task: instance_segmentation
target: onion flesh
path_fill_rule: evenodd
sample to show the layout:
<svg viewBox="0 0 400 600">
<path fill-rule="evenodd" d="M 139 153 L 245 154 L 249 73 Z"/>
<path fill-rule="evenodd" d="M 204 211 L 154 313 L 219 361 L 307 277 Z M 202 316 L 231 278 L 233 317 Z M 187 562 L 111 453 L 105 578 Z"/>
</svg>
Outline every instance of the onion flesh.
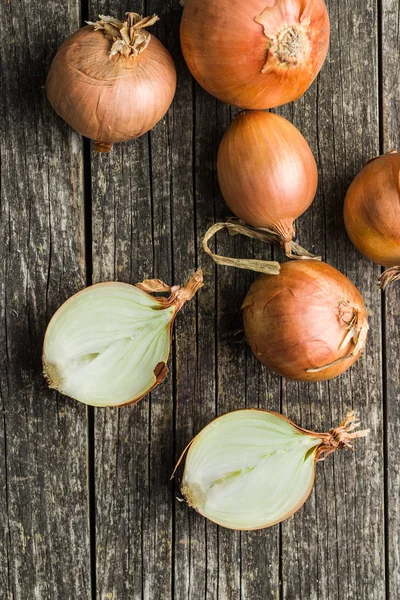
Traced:
<svg viewBox="0 0 400 600">
<path fill-rule="evenodd" d="M 380 281 L 381 287 L 385 288 L 389 282 L 400 278 L 400 155 L 396 150 L 368 162 L 352 182 L 346 196 L 344 208 L 344 219 L 347 232 L 351 240 L 358 250 L 368 258 L 378 264 L 389 268 L 382 276 Z"/>
<path fill-rule="evenodd" d="M 312 489 L 314 482 L 316 461 L 321 460 L 337 449 L 351 446 L 351 439 L 367 436 L 368 431 L 353 432 L 358 425 L 354 413 L 350 413 L 341 425 L 327 434 L 310 432 L 299 428 L 281 414 L 255 409 L 246 409 L 228 413 L 214 420 L 197 435 L 189 446 L 181 486 L 182 493 L 189 504 L 205 517 L 224 527 L 240 530 L 259 529 L 269 527 L 290 517 L 304 504 Z"/>
<path fill-rule="evenodd" d="M 46 83 L 47 97 L 57 114 L 79 133 L 95 141 L 95 150 L 102 152 L 110 151 L 113 143 L 122 142 L 139 137 L 151 129 L 166 113 L 174 97 L 176 86 L 176 70 L 170 54 L 161 43 L 145 29 L 159 19 L 155 15 L 144 19 L 136 13 L 128 13 L 127 20 L 122 22 L 110 17 L 101 16 L 99 21 L 82 28 L 64 42 L 53 60 Z"/>
<path fill-rule="evenodd" d="M 256 109 L 272 108 L 295 100 L 305 92 L 314 80 L 323 65 L 328 50 L 330 29 L 328 13 L 323 0 L 197 0 L 186 0 L 181 23 L 181 45 L 185 60 L 192 74 L 203 88 L 220 100 L 243 108 Z"/>
<path fill-rule="evenodd" d="M 164 379 L 168 371 L 166 364 L 170 350 L 173 322 L 182 305 L 193 296 L 202 284 L 202 274 L 199 270 L 184 288 L 174 287 L 169 299 L 152 296 L 145 291 L 166 291 L 171 289 L 157 280 L 139 284 L 142 288 L 118 282 L 103 283 L 88 287 L 67 300 L 54 315 L 47 328 L 43 350 L 43 365 L 50 387 L 83 403 L 96 406 L 118 406 L 138 401 Z"/>
<path fill-rule="evenodd" d="M 368 331 L 368 318 L 361 294 L 348 278 L 326 263 L 309 260 L 282 263 L 279 276 L 262 275 L 252 285 L 242 305 L 245 334 L 254 354 L 259 361 L 275 372 L 289 379 L 307 381 L 322 381 L 338 376 L 349 368 L 360 356 L 365 345 Z"/>
</svg>

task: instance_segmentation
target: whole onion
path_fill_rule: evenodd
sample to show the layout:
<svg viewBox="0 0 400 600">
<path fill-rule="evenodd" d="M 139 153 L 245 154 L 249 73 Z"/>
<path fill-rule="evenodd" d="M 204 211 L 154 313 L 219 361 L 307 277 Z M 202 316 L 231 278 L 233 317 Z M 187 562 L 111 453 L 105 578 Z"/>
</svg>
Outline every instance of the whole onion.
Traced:
<svg viewBox="0 0 400 600">
<path fill-rule="evenodd" d="M 324 0 L 186 0 L 181 25 L 181 43 L 184 56 L 190 71 L 204 89 L 222 101 L 244 108 L 263 109 L 279 106 L 297 99 L 308 89 L 322 67 L 328 51 L 330 28 L 328 15 Z"/>
<path fill-rule="evenodd" d="M 361 295 L 349 279 L 332 267 L 322 262 L 308 260 L 282 263 L 279 276 L 261 275 L 252 285 L 242 305 L 245 334 L 253 352 L 260 362 L 279 374 L 289 379 L 308 381 L 320 381 L 334 378 L 348 369 L 359 357 L 365 345 L 368 331 L 367 313 Z"/>
<path fill-rule="evenodd" d="M 368 162 L 353 181 L 346 196 L 344 208 L 344 219 L 347 232 L 353 243 L 361 253 L 371 260 L 380 265 L 390 268 L 385 271 L 380 279 L 380 285 L 384 289 L 388 283 L 400 278 L 400 155 L 396 150 Z"/>
<path fill-rule="evenodd" d="M 308 144 L 297 128 L 284 118 L 275 114 L 257 111 L 243 113 L 235 118 L 223 137 L 218 151 L 217 172 L 222 194 L 227 204 L 234 214 L 246 223 L 256 228 L 267 228 L 277 234 L 279 241 L 288 255 L 292 255 L 291 242 L 294 235 L 294 221 L 309 207 L 315 196 L 318 182 L 318 173 L 315 160 Z"/>
<path fill-rule="evenodd" d="M 101 16 L 99 22 L 90 24 L 76 32 L 63 43 L 53 60 L 46 83 L 47 96 L 57 114 L 79 133 L 94 140 L 96 151 L 110 151 L 113 143 L 126 141 L 140 136 L 151 129 L 166 113 L 174 97 L 176 86 L 176 70 L 171 56 L 162 44 L 145 29 L 157 21 L 158 16 L 144 18 L 135 13 L 128 13 L 126 22 L 122 22 L 111 17 Z"/>
</svg>

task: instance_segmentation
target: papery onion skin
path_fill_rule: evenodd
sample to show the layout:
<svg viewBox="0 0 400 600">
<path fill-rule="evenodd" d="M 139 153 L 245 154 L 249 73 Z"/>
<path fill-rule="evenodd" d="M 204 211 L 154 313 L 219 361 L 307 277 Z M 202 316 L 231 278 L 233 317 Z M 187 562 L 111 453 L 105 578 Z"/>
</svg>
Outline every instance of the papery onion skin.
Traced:
<svg viewBox="0 0 400 600">
<path fill-rule="evenodd" d="M 47 97 L 57 114 L 67 122 L 74 130 L 96 142 L 96 151 L 109 151 L 114 143 L 123 142 L 139 137 L 154 127 L 165 115 L 174 97 L 176 86 L 176 72 L 174 63 L 169 53 L 159 40 L 152 35 L 149 45 L 137 57 L 117 55 L 110 57 L 111 42 L 102 31 L 94 31 L 93 25 L 89 25 L 82 28 L 66 40 L 59 49 L 52 63 L 46 83 Z"/>
<path fill-rule="evenodd" d="M 383 155 L 367 163 L 351 184 L 346 196 L 344 208 L 344 221 L 347 232 L 352 242 L 361 253 L 374 262 L 385 267 L 392 267 L 400 265 L 400 154 L 396 152 Z"/>
<path fill-rule="evenodd" d="M 188 0 L 183 11 L 180 34 L 183 54 L 191 73 L 205 90 L 223 102 L 250 109 L 264 109 L 279 106 L 299 98 L 309 87 L 322 67 L 328 51 L 330 30 L 329 18 L 324 0 L 233 0 Z"/>
<path fill-rule="evenodd" d="M 289 379 L 301 381 L 322 381 L 334 378 L 347 370 L 359 357 L 365 344 L 368 328 L 368 319 L 362 296 L 350 280 L 335 269 L 323 262 L 305 260 L 284 263 L 278 276 L 261 275 L 252 285 L 242 305 L 245 332 L 247 341 L 257 359 L 276 373 Z M 350 334 L 349 323 L 354 317 L 356 321 L 354 332 L 357 342 L 347 338 Z"/>
<path fill-rule="evenodd" d="M 325 460 L 327 456 L 339 449 L 352 448 L 354 440 L 368 436 L 369 430 L 355 431 L 360 425 L 354 411 L 350 411 L 340 425 L 326 433 L 313 432 L 299 427 L 283 415 L 272 411 L 250 408 L 230 412 L 218 417 L 205 426 L 186 448 L 176 466 L 173 476 L 187 452 L 181 486 L 181 491 L 188 505 L 205 517 L 219 525 L 234 530 L 258 530 L 273 526 L 289 518 L 301 508 L 311 493 L 315 480 L 316 462 Z M 293 461 L 304 470 L 291 480 L 289 472 L 277 471 L 277 464 L 268 466 L 267 461 L 281 461 L 283 454 Z M 244 505 L 234 481 L 236 477 L 251 477 L 257 472 L 258 494 L 250 492 L 256 481 L 247 479 L 242 486 L 248 497 Z M 278 477 L 280 486 L 290 483 L 287 493 L 283 494 L 279 505 L 276 498 L 266 493 L 273 483 Z M 220 498 L 214 496 L 214 503 L 212 497 L 216 492 L 221 494 Z M 252 511 L 262 511 L 262 518 L 258 515 Z M 225 477 L 220 479 L 221 471 L 225 471 Z M 272 478 L 270 482 L 267 476 L 269 471 Z M 285 470 L 292 465 L 285 463 Z M 232 515 L 232 504 L 236 507 Z M 243 424 L 248 422 L 244 430 Z"/>
<path fill-rule="evenodd" d="M 294 235 L 294 222 L 311 204 L 315 196 L 318 183 L 318 172 L 316 163 L 308 143 L 295 126 L 281 116 L 260 111 L 240 113 L 233 121 L 223 137 L 219 149 L 217 163 L 218 179 L 224 199 L 234 214 L 252 227 L 266 227 L 275 231 L 281 236 L 284 243 L 290 242 Z"/>
</svg>

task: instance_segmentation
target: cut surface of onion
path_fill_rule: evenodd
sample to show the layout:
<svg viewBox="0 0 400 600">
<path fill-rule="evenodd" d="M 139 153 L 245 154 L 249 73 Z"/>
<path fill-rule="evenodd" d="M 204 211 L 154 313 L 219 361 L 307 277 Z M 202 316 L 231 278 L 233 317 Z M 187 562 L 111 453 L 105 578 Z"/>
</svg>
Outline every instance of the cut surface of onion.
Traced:
<svg viewBox="0 0 400 600">
<path fill-rule="evenodd" d="M 188 449 L 181 486 L 181 491 L 188 504 L 208 519 L 224 527 L 240 530 L 246 530 L 266 528 L 282 521 L 294 514 L 305 502 L 311 491 L 314 483 L 316 462 L 334 451 L 351 445 L 353 439 L 366 436 L 368 431 L 353 431 L 360 425 L 351 411 L 339 427 L 327 433 L 314 433 L 300 428 L 280 414 L 256 409 L 244 409 L 225 414 L 211 422 L 194 438 Z"/>
<path fill-rule="evenodd" d="M 173 323 L 177 313 L 184 303 L 192 297 L 202 284 L 202 274 L 199 270 L 185 287 L 170 288 L 158 280 L 144 282 L 137 287 L 123 283 L 113 282 L 91 286 L 74 295 L 62 305 L 50 321 L 46 333 L 43 350 L 43 361 L 44 373 L 51 387 L 66 395 L 87 404 L 98 406 L 119 406 L 137 401 L 164 379 L 168 371 L 166 364 L 170 350 Z M 171 291 L 170 298 L 154 297 L 144 291 Z"/>
</svg>

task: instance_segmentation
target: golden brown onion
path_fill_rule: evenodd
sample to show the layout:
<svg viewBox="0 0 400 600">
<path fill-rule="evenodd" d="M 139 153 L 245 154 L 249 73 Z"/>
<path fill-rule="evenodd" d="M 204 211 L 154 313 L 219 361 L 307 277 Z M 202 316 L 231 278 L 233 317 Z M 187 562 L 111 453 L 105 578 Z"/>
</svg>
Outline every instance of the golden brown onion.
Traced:
<svg viewBox="0 0 400 600">
<path fill-rule="evenodd" d="M 379 283 L 384 289 L 389 282 L 400 278 L 400 155 L 396 150 L 377 158 L 367 163 L 353 181 L 346 196 L 344 208 L 344 219 L 347 232 L 355 247 L 369 259 L 380 265 L 391 268 L 384 272 Z"/>
<path fill-rule="evenodd" d="M 264 109 L 278 106 L 295 100 L 308 89 L 323 65 L 328 50 L 330 29 L 328 14 L 324 0 L 187 0 L 184 10 L 181 25 L 181 43 L 184 56 L 191 73 L 205 90 L 220 100 L 243 108 Z"/>
<path fill-rule="evenodd" d="M 110 17 L 101 16 L 99 22 L 82 28 L 65 41 L 56 55 L 51 66 L 46 85 L 47 96 L 54 109 L 73 129 L 96 142 L 95 147 L 97 151 L 109 151 L 113 143 L 126 141 L 140 136 L 151 129 L 166 113 L 174 97 L 176 86 L 176 72 L 172 58 L 164 46 L 144 29 L 158 20 L 156 16 L 143 19 L 135 13 L 130 13 L 124 23 Z"/>
<path fill-rule="evenodd" d="M 361 295 L 349 279 L 332 267 L 322 262 L 307 260 L 282 263 L 279 276 L 262 275 L 252 285 L 242 306 L 246 338 L 258 360 L 277 373 L 289 379 L 309 381 L 320 381 L 334 378 L 348 369 L 359 357 L 366 343 L 368 328 L 367 314 Z"/>
<path fill-rule="evenodd" d="M 289 121 L 275 114 L 258 111 L 242 113 L 235 118 L 223 137 L 219 150 L 217 164 L 218 179 L 224 199 L 234 214 L 251 226 L 271 229 L 279 235 L 282 245 L 286 247 L 287 253 L 291 256 L 290 243 L 294 234 L 294 222 L 309 206 L 315 197 L 318 181 L 318 173 L 315 159 L 304 137 Z"/>
</svg>

